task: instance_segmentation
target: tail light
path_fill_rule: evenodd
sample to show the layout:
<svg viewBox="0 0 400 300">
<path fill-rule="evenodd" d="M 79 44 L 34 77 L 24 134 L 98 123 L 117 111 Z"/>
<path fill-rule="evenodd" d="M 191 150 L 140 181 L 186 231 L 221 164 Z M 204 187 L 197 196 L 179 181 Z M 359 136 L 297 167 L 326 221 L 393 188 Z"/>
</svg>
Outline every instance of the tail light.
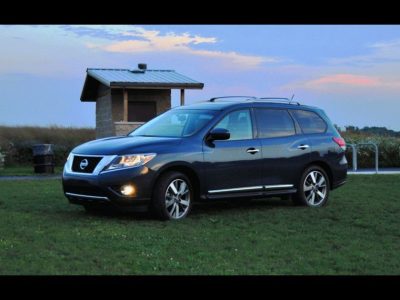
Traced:
<svg viewBox="0 0 400 300">
<path fill-rule="evenodd" d="M 333 140 L 342 150 L 346 150 L 346 144 L 345 140 L 341 137 L 334 137 Z"/>
</svg>

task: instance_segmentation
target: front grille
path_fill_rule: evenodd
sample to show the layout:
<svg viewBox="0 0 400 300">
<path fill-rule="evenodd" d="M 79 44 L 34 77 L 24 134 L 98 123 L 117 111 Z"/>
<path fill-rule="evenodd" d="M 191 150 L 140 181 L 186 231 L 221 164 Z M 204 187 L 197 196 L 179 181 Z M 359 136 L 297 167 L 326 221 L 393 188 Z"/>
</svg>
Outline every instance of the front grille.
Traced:
<svg viewBox="0 0 400 300">
<path fill-rule="evenodd" d="M 75 155 L 73 160 L 72 167 L 72 171 L 76 172 L 85 173 L 92 173 L 102 158 L 103 157 L 85 156 L 79 156 Z"/>
</svg>

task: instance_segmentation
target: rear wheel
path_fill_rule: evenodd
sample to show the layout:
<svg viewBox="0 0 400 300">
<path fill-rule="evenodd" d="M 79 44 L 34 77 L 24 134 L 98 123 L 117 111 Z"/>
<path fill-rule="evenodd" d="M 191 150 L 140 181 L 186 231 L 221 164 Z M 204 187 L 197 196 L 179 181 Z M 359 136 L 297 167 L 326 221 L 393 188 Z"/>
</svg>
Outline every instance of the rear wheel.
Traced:
<svg viewBox="0 0 400 300">
<path fill-rule="evenodd" d="M 176 220 L 185 218 L 190 211 L 192 204 L 193 196 L 193 189 L 189 179 L 185 174 L 178 172 L 168 172 L 161 177 L 158 181 L 155 188 L 152 201 L 152 210 L 159 219 L 166 220 Z"/>
<path fill-rule="evenodd" d="M 326 173 L 321 167 L 317 166 L 311 166 L 305 170 L 302 176 L 298 185 L 298 190 L 296 194 L 292 198 L 295 204 L 307 206 L 312 207 L 319 207 L 323 206 L 327 203 L 329 196 L 329 178 Z"/>
</svg>

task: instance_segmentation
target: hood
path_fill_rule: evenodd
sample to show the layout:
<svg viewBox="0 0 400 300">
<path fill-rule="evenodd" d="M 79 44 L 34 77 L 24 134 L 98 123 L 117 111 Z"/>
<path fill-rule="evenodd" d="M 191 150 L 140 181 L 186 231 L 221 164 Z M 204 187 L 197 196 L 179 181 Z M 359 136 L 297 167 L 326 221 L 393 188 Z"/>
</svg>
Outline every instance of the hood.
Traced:
<svg viewBox="0 0 400 300">
<path fill-rule="evenodd" d="M 110 137 L 91 141 L 78 146 L 71 151 L 75 154 L 88 155 L 117 155 L 141 153 L 152 152 L 158 153 L 159 151 L 167 145 L 176 146 L 181 143 L 181 138 L 152 137 L 136 136 L 119 136 L 115 137 Z"/>
</svg>

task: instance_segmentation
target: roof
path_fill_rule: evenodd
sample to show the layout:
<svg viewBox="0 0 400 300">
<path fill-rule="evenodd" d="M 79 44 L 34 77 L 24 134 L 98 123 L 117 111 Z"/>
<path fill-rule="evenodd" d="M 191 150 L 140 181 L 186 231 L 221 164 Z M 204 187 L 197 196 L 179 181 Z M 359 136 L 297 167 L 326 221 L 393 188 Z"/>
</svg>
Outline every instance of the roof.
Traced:
<svg viewBox="0 0 400 300">
<path fill-rule="evenodd" d="M 93 90 L 97 90 L 99 83 L 100 83 L 109 88 L 144 88 L 179 89 L 201 89 L 205 86 L 203 83 L 196 81 L 173 70 L 165 70 L 137 69 L 137 70 L 121 69 L 88 68 L 84 86 L 81 95 L 81 101 L 95 101 L 96 96 Z"/>
</svg>

